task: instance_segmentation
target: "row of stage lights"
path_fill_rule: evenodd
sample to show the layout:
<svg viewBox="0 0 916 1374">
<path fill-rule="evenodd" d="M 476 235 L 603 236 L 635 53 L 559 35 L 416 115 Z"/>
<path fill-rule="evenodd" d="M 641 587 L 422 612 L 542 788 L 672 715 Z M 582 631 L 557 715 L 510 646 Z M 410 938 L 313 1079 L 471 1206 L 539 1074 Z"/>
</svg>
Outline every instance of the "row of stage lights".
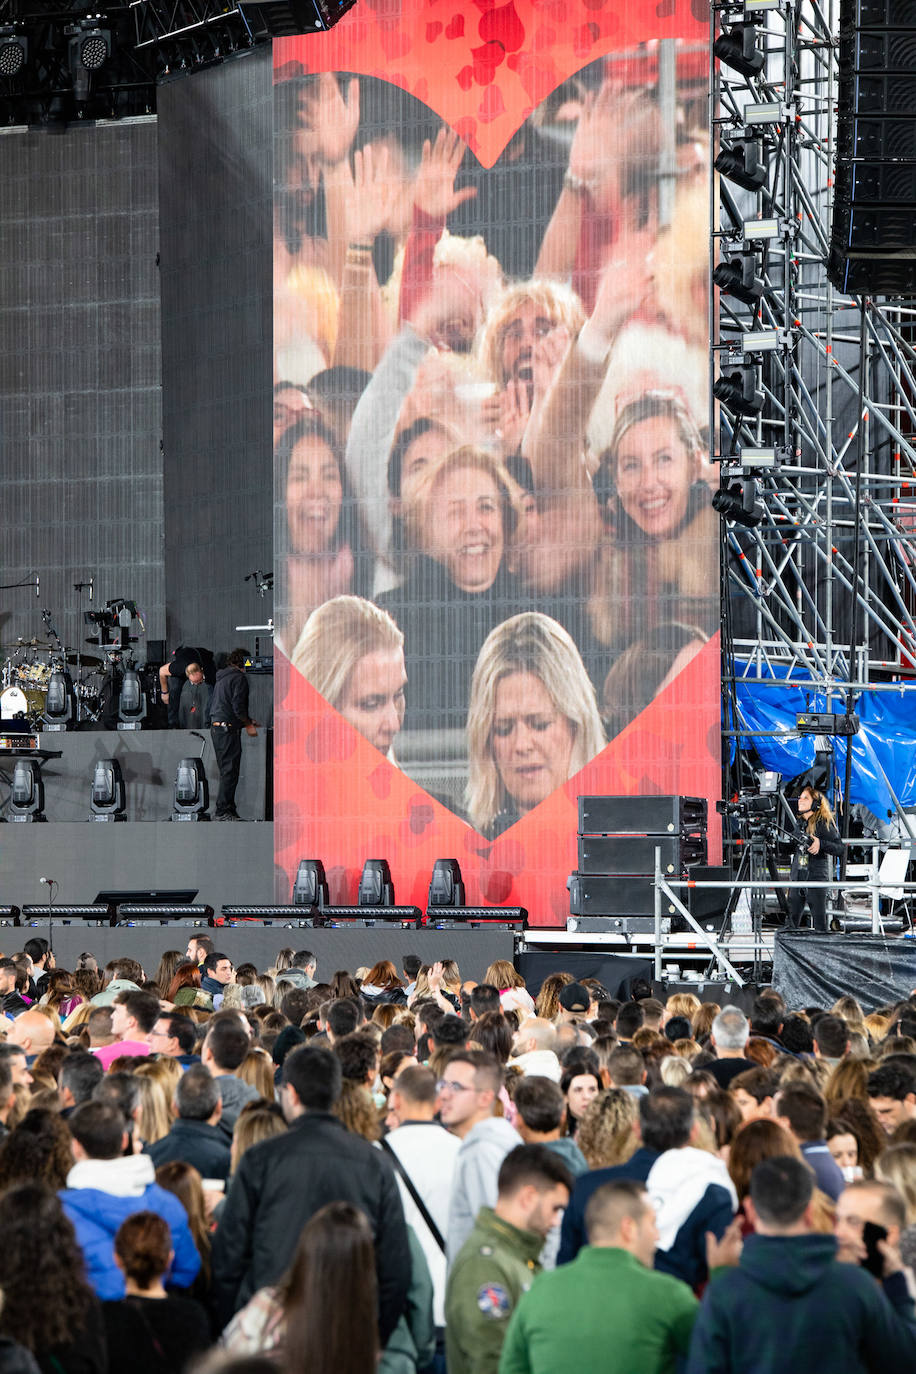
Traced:
<svg viewBox="0 0 916 1374">
<path fill-rule="evenodd" d="M 457 859 L 436 859 L 429 884 L 426 912 L 414 905 L 397 905 L 388 861 L 381 859 L 366 860 L 361 874 L 356 904 L 331 904 L 324 864 L 321 860 L 300 860 L 289 905 L 224 904 L 217 919 L 211 906 L 175 900 L 179 894 L 155 894 L 156 900 L 137 900 L 141 894 L 100 893 L 92 904 L 0 907 L 0 924 L 40 923 L 53 918 L 66 921 L 80 920 L 102 925 L 135 925 L 177 922 L 215 926 L 243 924 L 300 927 L 386 927 L 446 929 L 476 927 L 525 929 L 528 913 L 524 907 L 466 906 L 465 889 Z"/>
<path fill-rule="evenodd" d="M 740 355 L 728 360 L 712 388 L 716 398 L 733 419 L 732 453 L 722 456 L 722 461 L 743 471 L 743 480 L 719 487 L 711 504 L 723 518 L 750 529 L 760 525 L 766 513 L 760 498 L 762 473 L 776 469 L 785 455 L 778 448 L 740 446 L 739 439 L 741 424 L 757 420 L 763 412 L 766 397 L 759 385 L 759 367 L 766 354 L 792 345 L 778 329 L 750 329 L 742 335 Z M 758 314 L 766 291 L 763 261 L 773 243 L 785 242 L 793 228 L 774 217 L 742 221 L 739 249 L 724 256 L 712 274 L 719 291 Z M 768 177 L 768 130 L 784 124 L 794 113 L 778 102 L 747 103 L 743 109 L 743 129 L 737 138 L 722 139 L 715 169 L 725 179 L 754 195 L 765 188 Z M 768 10 L 778 10 L 783 0 L 744 0 L 742 19 L 724 29 L 714 43 L 714 53 L 722 65 L 738 73 L 747 82 L 752 96 L 756 93 L 753 82 L 762 75 L 766 59 L 761 26 Z"/>
<path fill-rule="evenodd" d="M 174 785 L 171 821 L 209 822 L 209 784 L 200 758 L 183 758 L 178 763 Z M 120 762 L 113 758 L 97 760 L 94 765 L 90 790 L 90 813 L 88 819 L 95 822 L 126 822 L 126 790 Z M 24 823 L 46 822 L 45 807 L 45 790 L 38 759 L 20 758 L 15 762 L 10 793 L 7 821 Z"/>
</svg>

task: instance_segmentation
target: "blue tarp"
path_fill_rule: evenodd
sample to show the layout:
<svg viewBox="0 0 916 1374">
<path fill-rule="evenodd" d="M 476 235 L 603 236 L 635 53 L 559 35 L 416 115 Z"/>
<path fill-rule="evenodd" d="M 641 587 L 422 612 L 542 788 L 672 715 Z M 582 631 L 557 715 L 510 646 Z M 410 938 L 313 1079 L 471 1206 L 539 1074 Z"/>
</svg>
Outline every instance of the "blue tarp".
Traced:
<svg viewBox="0 0 916 1374">
<path fill-rule="evenodd" d="M 862 692 L 853 706 L 861 721 L 860 733 L 852 739 L 851 803 L 862 803 L 879 818 L 896 811 L 888 784 L 904 806 L 916 806 L 916 691 L 912 692 Z M 798 713 L 829 710 L 826 697 L 791 684 L 793 676 L 807 681 L 808 673 L 797 669 L 785 674 L 785 686 L 762 685 L 751 678 L 737 681 L 739 718 L 736 727 L 756 731 L 786 731 L 786 738 L 744 738 L 740 742 L 744 749 L 753 744 L 766 768 L 792 778 L 812 766 L 815 760 L 815 736 L 791 736 Z M 847 738 L 836 737 L 833 741 L 836 772 L 842 777 L 845 769 Z M 829 709 L 843 711 L 838 696 L 833 696 Z M 737 663 L 736 671 L 739 675 L 744 667 Z M 767 672 L 770 680 L 781 675 Z"/>
</svg>

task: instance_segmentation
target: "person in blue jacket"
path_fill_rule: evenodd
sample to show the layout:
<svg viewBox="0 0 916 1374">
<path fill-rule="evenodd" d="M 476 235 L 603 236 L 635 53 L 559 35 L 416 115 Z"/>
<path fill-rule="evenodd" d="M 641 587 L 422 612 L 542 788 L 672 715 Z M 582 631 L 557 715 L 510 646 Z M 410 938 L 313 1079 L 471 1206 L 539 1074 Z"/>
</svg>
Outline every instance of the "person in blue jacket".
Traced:
<svg viewBox="0 0 916 1374">
<path fill-rule="evenodd" d="M 162 1217 L 169 1226 L 174 1257 L 166 1281 L 167 1288 L 188 1288 L 200 1270 L 200 1258 L 189 1227 L 187 1213 L 178 1198 L 155 1183 L 153 1159 L 143 1154 L 123 1155 L 127 1142 L 126 1125 L 118 1108 L 111 1102 L 89 1101 L 79 1106 L 67 1121 L 73 1138 L 74 1165 L 67 1177 L 67 1185 L 59 1194 L 65 1212 L 72 1223 L 85 1260 L 88 1278 L 100 1300 L 115 1300 L 125 1297 L 125 1279 L 114 1258 L 114 1237 L 125 1218 L 139 1211 L 152 1211 Z"/>
</svg>

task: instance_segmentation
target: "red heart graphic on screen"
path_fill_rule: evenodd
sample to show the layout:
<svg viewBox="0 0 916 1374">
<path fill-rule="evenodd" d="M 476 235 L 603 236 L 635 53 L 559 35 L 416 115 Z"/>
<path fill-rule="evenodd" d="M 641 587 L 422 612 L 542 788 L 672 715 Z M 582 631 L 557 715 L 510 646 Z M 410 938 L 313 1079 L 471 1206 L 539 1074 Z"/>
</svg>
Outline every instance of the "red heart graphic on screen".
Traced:
<svg viewBox="0 0 916 1374">
<path fill-rule="evenodd" d="M 583 66 L 609 53 L 646 46 L 646 85 L 656 81 L 654 40 L 670 37 L 706 44 L 709 31 L 707 0 L 632 0 L 624 6 L 609 0 L 512 0 L 505 5 L 462 1 L 442 13 L 439 4 L 377 4 L 362 0 L 328 33 L 274 41 L 274 64 L 277 80 L 299 72 L 339 71 L 371 75 L 394 83 L 423 101 L 464 138 L 485 168 L 493 165 L 516 131 L 548 95 Z"/>
</svg>

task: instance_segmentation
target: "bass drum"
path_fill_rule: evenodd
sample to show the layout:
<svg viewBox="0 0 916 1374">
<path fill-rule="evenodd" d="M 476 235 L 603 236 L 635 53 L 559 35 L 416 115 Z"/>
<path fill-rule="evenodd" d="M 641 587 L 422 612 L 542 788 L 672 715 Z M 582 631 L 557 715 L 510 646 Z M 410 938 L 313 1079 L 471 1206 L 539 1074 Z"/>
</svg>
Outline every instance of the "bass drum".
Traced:
<svg viewBox="0 0 916 1374">
<path fill-rule="evenodd" d="M 18 686 L 10 686 L 0 694 L 0 719 L 30 719 L 40 717 L 43 712 L 47 693 L 37 688 L 30 688 L 26 690 Z"/>
</svg>

